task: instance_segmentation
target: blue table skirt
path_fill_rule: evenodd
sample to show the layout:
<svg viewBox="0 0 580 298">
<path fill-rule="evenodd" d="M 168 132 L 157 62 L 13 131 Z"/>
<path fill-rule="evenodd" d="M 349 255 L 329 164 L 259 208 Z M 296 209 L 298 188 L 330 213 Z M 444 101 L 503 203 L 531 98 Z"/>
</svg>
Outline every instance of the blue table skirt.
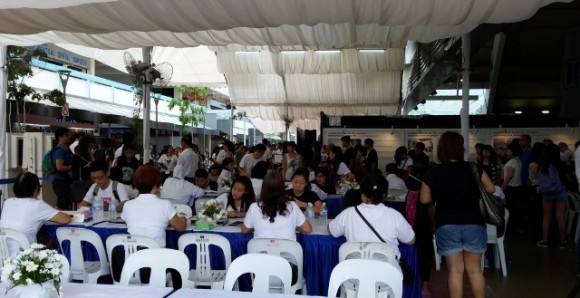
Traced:
<svg viewBox="0 0 580 298">
<path fill-rule="evenodd" d="M 344 201 L 343 197 L 336 197 L 332 196 L 322 201 L 326 203 L 328 214 L 330 219 L 335 218 L 342 211 L 343 207 Z M 405 202 L 391 201 L 382 202 L 389 207 L 394 209 L 398 211 L 405 216 L 405 211 L 406 207 Z"/>
<path fill-rule="evenodd" d="M 304 252 L 304 273 L 306 277 L 307 290 L 309 295 L 327 296 L 327 290 L 332 270 L 338 262 L 338 253 L 340 245 L 346 241 L 344 237 L 337 238 L 327 235 L 297 234 L 297 240 L 302 245 Z M 398 246 L 403 257 L 414 271 L 414 288 L 405 284 L 403 288 L 403 297 L 421 297 L 421 282 L 419 274 L 416 247 L 402 244 Z M 247 253 L 247 243 L 253 238 L 253 234 L 231 233 L 208 231 L 225 237 L 230 241 L 232 252 L 232 260 L 239 256 Z M 125 226 L 117 228 L 101 228 L 97 227 L 87 227 L 98 233 L 105 244 L 107 237 L 114 234 L 127 233 Z M 39 232 L 46 234 L 57 244 L 58 249 L 68 256 L 68 247 L 61 249 L 56 237 L 56 229 L 62 225 L 44 225 Z M 177 232 L 173 230 L 167 230 L 166 237 L 166 246 L 177 250 L 177 243 L 180 236 L 185 233 L 192 233 L 191 229 L 185 232 Z M 220 269 L 223 265 L 221 250 L 216 249 L 217 255 L 212 249 L 212 269 Z M 86 260 L 97 260 L 98 256 L 92 246 L 86 244 L 83 248 Z M 195 249 L 185 251 L 190 259 L 191 268 L 195 268 Z M 249 290 L 249 279 L 240 283 L 241 290 Z"/>
</svg>

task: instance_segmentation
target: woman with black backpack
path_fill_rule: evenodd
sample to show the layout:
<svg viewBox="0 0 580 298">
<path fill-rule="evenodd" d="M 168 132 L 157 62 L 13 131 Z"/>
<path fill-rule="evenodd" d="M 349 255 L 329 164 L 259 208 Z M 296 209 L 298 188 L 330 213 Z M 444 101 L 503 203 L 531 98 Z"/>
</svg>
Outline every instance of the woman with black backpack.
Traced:
<svg viewBox="0 0 580 298">
<path fill-rule="evenodd" d="M 555 204 L 556 210 L 556 219 L 558 224 L 559 240 L 559 246 L 562 250 L 568 248 L 568 243 L 566 240 L 566 233 L 565 218 L 568 200 L 567 191 L 564 185 L 564 178 L 566 174 L 566 165 L 560 160 L 560 152 L 558 146 L 554 144 L 550 144 L 546 146 L 543 154 L 538 175 L 538 184 L 540 192 L 542 195 L 542 208 L 543 212 L 542 227 L 542 240 L 537 242 L 537 246 L 545 248 L 549 245 L 548 240 L 551 218 L 552 220 L 552 209 Z"/>
</svg>

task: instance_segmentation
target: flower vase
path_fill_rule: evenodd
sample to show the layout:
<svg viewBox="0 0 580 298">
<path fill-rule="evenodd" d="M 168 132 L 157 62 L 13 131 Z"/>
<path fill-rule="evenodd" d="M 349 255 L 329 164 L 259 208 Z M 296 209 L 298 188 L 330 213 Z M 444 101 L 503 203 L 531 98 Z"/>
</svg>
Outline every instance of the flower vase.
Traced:
<svg viewBox="0 0 580 298">
<path fill-rule="evenodd" d="M 52 281 L 48 281 L 41 284 L 25 285 L 13 287 L 14 292 L 15 291 L 16 297 L 27 298 L 50 298 L 52 290 L 54 289 L 54 285 Z"/>
<path fill-rule="evenodd" d="M 216 222 L 214 220 L 208 221 L 204 219 L 200 219 L 195 222 L 195 224 L 196 230 L 205 231 L 213 230 L 215 228 L 215 224 Z"/>
</svg>

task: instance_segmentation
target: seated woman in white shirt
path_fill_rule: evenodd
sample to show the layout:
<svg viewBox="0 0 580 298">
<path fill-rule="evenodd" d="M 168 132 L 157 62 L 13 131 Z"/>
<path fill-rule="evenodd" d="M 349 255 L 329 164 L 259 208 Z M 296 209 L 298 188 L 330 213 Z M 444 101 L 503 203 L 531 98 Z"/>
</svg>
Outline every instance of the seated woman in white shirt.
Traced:
<svg viewBox="0 0 580 298">
<path fill-rule="evenodd" d="M 30 243 L 37 243 L 36 236 L 39 229 L 45 221 L 51 221 L 63 224 L 67 224 L 71 222 L 71 217 L 67 214 L 60 212 L 43 201 L 37 199 L 41 192 L 41 188 L 38 177 L 33 173 L 29 172 L 25 172 L 20 174 L 16 177 L 16 181 L 13 187 L 14 197 L 7 199 L 4 203 L 0 220 L 0 228 L 8 228 L 25 234 Z M 14 256 L 20 251 L 18 243 L 12 239 L 8 239 L 8 245 L 12 256 Z"/>
<path fill-rule="evenodd" d="M 225 209 L 227 213 L 228 218 L 242 218 L 246 216 L 246 212 L 252 203 L 256 202 L 256 200 L 254 192 L 250 178 L 245 176 L 241 176 L 233 180 L 231 192 L 222 194 L 216 199 Z"/>
<path fill-rule="evenodd" d="M 149 165 L 145 165 L 138 168 L 134 175 L 133 182 L 134 187 L 139 191 L 139 196 L 132 200 L 126 202 L 122 212 L 121 217 L 126 223 L 129 234 L 136 235 L 146 236 L 155 240 L 161 247 L 165 247 L 166 243 L 165 231 L 168 224 L 179 232 L 184 231 L 187 226 L 187 222 L 185 218 L 178 215 L 172 204 L 167 200 L 160 199 L 157 195 L 159 192 L 161 178 L 159 170 Z"/>
<path fill-rule="evenodd" d="M 269 166 L 268 162 L 264 161 L 260 161 L 252 168 L 251 173 L 251 180 L 255 195 L 256 199 L 256 201 L 259 201 L 261 191 L 264 177 L 268 172 Z"/>
<path fill-rule="evenodd" d="M 360 183 L 361 198 L 362 202 L 360 205 L 346 209 L 339 214 L 336 218 L 329 223 L 329 231 L 335 237 L 345 236 L 348 242 L 384 242 L 394 251 L 397 257 L 400 257 L 400 252 L 398 248 L 399 242 L 412 245 L 415 241 L 415 235 L 413 230 L 404 217 L 397 211 L 382 204 L 382 200 L 388 189 L 388 184 L 385 178 L 381 175 L 369 175 Z M 378 232 L 379 238 L 363 220 L 362 216 L 366 218 L 370 225 Z M 399 264 L 392 264 L 397 267 Z M 361 215 L 357 213 L 357 208 Z"/>
<path fill-rule="evenodd" d="M 173 170 L 173 177 L 166 179 L 162 189 L 161 188 L 160 197 L 166 199 L 171 199 L 183 204 L 190 206 L 193 206 L 195 199 L 204 196 L 205 191 L 192 183 L 184 179 L 183 165 L 177 165 Z"/>
<path fill-rule="evenodd" d="M 247 213 L 241 228 L 242 233 L 250 233 L 254 232 L 254 237 L 259 238 L 268 238 L 287 239 L 296 241 L 296 229 L 303 233 L 311 233 L 313 228 L 295 202 L 290 200 L 285 191 L 284 186 L 284 179 L 280 173 L 276 172 L 270 172 L 265 176 L 261 193 L 268 195 L 263 195 L 257 203 L 253 203 Z M 290 262 L 293 272 L 292 285 L 297 281 L 296 260 L 292 255 L 283 254 L 282 256 Z"/>
<path fill-rule="evenodd" d="M 329 173 L 331 177 L 331 182 L 334 183 L 339 180 L 344 180 L 353 181 L 354 175 L 350 170 L 347 165 L 343 162 L 343 155 L 341 149 L 338 147 L 332 147 L 329 153 Z"/>
<path fill-rule="evenodd" d="M 396 163 L 390 163 L 386 165 L 386 170 L 387 174 L 386 178 L 388 182 L 389 188 L 389 190 L 398 190 L 403 192 L 407 192 L 409 190 L 408 189 L 403 179 L 402 180 L 403 171 L 398 167 Z"/>
</svg>

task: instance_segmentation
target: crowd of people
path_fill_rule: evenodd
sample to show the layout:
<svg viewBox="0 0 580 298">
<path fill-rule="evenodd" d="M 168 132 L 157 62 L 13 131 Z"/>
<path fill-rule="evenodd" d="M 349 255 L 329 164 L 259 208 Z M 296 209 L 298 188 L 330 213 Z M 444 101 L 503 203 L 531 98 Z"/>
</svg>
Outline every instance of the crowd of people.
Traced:
<svg viewBox="0 0 580 298">
<path fill-rule="evenodd" d="M 323 208 L 322 201 L 330 194 L 335 194 L 340 183 L 356 180 L 361 188 L 344 193 L 344 209 L 328 226 L 330 234 L 336 237 L 345 236 L 348 241 L 385 242 L 397 255 L 399 243 L 416 244 L 423 296 L 429 297 L 430 264 L 433 256 L 432 236 L 436 239 L 438 254 L 446 257 L 449 273 L 448 284 L 451 297 L 461 297 L 463 293 L 463 277 L 466 272 L 474 297 L 485 297 L 485 282 L 479 266 L 487 245 L 486 225 L 478 209 L 480 183 L 488 193 L 505 194 L 507 207 L 511 215 L 509 227 L 513 233 L 527 233 L 536 240 L 539 248 L 551 245 L 550 224 L 554 213 L 558 227 L 557 245 L 562 248 L 568 247 L 565 225 L 568 191 L 578 191 L 578 181 L 574 174 L 574 152 L 561 143 L 557 145 L 547 140 L 532 144 L 530 136 L 525 134 L 509 143 L 502 161 L 491 145 L 476 144 L 477 158 L 471 163 L 464 159 L 464 138 L 456 132 L 446 132 L 441 135 L 436 151 L 437 163 L 430 161 L 422 142 L 416 142 L 411 150 L 403 146 L 396 149 L 392 162 L 385 165 L 383 173 L 372 139 L 367 139 L 361 144 L 354 144 L 349 136 L 342 137 L 340 146 L 315 142 L 305 149 L 292 142 L 271 145 L 267 140 L 250 148 L 226 140 L 206 159 L 188 136 L 182 137 L 179 148 L 165 145 L 160 155 L 152 164 L 142 165 L 136 157 L 131 135 L 124 136 L 123 145 L 114 152 L 103 141 L 96 150 L 91 136 L 80 136 L 74 144 L 67 128 L 58 128 L 54 134 L 59 143 L 53 150 L 56 171 L 49 176 L 57 198 L 57 209 L 71 210 L 69 185 L 74 181 L 90 181 L 79 207 L 90 207 L 97 198 L 109 198 L 126 223 L 130 234 L 149 236 L 165 247 L 165 229 L 168 225 L 179 231 L 186 229 L 187 220 L 178 214 L 167 199 L 194 207 L 195 200 L 210 192 L 223 193 L 216 198 L 231 218 L 243 218 L 242 233 L 254 233 L 255 237 L 269 237 L 296 240 L 295 230 L 310 234 L 312 227 L 304 213 L 309 205 L 317 215 Z M 30 173 L 18 175 L 14 188 L 15 197 L 7 200 L 3 209 L 0 226 L 23 231 L 32 242 L 43 220 L 70 223 L 70 218 L 42 201 L 35 200 L 39 193 L 38 177 Z M 382 204 L 388 194 L 394 191 L 416 191 L 419 197 L 414 225 L 410 225 L 401 213 Z M 38 211 L 34 217 L 21 216 L 28 221 L 23 223 L 15 217 L 24 205 Z M 295 260 L 288 256 L 288 261 L 295 267 Z"/>
</svg>

